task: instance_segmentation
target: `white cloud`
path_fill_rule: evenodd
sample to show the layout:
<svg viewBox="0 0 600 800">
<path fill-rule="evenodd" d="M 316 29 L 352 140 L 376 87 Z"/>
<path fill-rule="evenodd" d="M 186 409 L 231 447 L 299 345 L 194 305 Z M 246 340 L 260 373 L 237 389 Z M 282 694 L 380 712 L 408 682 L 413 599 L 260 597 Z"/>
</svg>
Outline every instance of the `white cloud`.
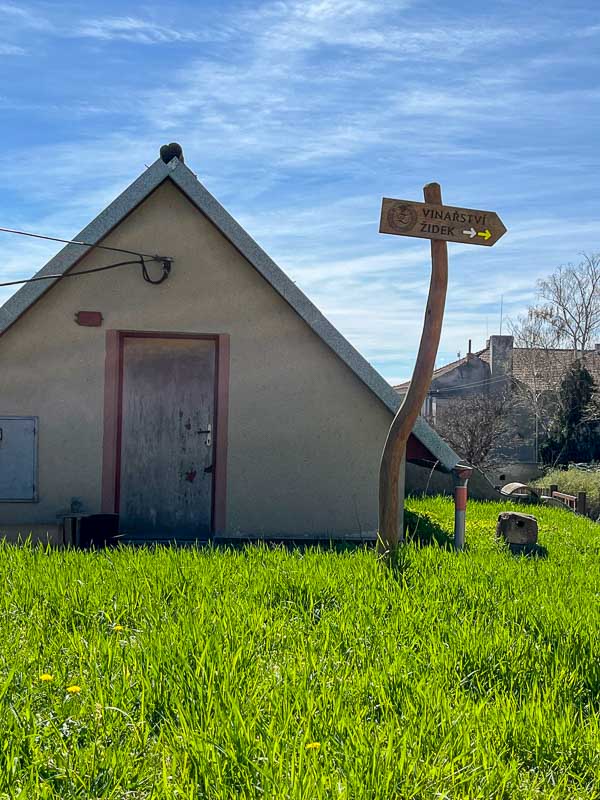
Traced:
<svg viewBox="0 0 600 800">
<path fill-rule="evenodd" d="M 424 24 L 407 3 L 369 0 L 283 0 L 245 3 L 217 24 L 210 20 L 201 29 L 165 27 L 146 16 L 133 15 L 75 20 L 69 27 L 53 24 L 54 35 L 79 36 L 99 42 L 126 41 L 157 46 L 173 43 L 232 40 L 226 48 L 182 48 L 174 59 L 171 86 L 132 92 L 126 79 L 110 93 L 116 128 L 65 134 L 64 142 L 0 156 L 0 171 L 10 175 L 13 192 L 37 204 L 27 217 L 12 220 L 13 225 L 71 237 L 155 158 L 162 141 L 181 140 L 189 166 L 354 344 L 389 376 L 407 377 L 418 344 L 429 277 L 428 243 L 378 236 L 380 195 L 418 198 L 424 181 L 440 179 L 447 203 L 498 209 L 510 232 L 491 252 L 480 248 L 451 248 L 451 277 L 440 359 L 465 351 L 468 337 L 477 348 L 498 326 L 501 294 L 507 315 L 520 310 L 532 299 L 536 277 L 600 240 L 593 209 L 598 161 L 595 150 L 582 148 L 578 129 L 593 124 L 598 94 L 592 83 L 569 90 L 569 82 L 548 77 L 573 53 L 556 58 L 556 45 L 532 53 L 527 44 L 550 35 L 547 30 L 514 30 L 491 16 Z M 582 221 L 567 202 L 561 208 L 552 198 L 573 184 L 592 209 L 591 222 Z M 30 274 L 45 260 L 13 246 L 7 266 L 13 273 Z M 519 36 L 520 52 L 505 59 L 501 46 L 511 47 Z M 20 18 L 31 25 L 37 16 L 24 11 Z M 102 103 L 92 93 L 89 102 L 100 109 Z"/>
<path fill-rule="evenodd" d="M 122 16 L 77 19 L 72 13 L 67 13 L 58 3 L 53 10 L 46 5 L 42 9 L 31 6 L 0 2 L 0 18 L 6 26 L 43 31 L 57 37 L 66 38 L 89 38 L 106 41 L 124 41 L 141 44 L 160 44 L 193 42 L 222 41 L 229 37 L 229 30 L 223 25 L 213 25 L 205 32 L 172 28 L 152 19 L 146 19 L 130 15 Z"/>
<path fill-rule="evenodd" d="M 331 0 L 291 0 L 287 2 L 264 3 L 240 20 L 240 25 L 262 33 L 260 37 L 262 47 L 279 52 L 302 52 L 322 45 L 344 47 L 367 51 L 377 51 L 377 60 L 385 58 L 451 59 L 518 36 L 523 37 L 523 32 L 505 26 L 473 25 L 446 25 L 424 27 L 412 10 L 408 16 L 405 12 L 416 5 L 413 0 L 399 0 L 393 4 L 379 0 L 349 0 L 338 2 Z"/>
<path fill-rule="evenodd" d="M 596 25 L 585 26 L 577 31 L 577 35 L 581 37 L 594 37 L 600 34 L 600 24 L 594 24 Z"/>
<path fill-rule="evenodd" d="M 50 23 L 39 11 L 34 8 L 28 8 L 22 4 L 17 5 L 12 3 L 6 3 L 0 2 L 0 20 L 2 20 L 3 26 L 12 25 L 18 27 L 23 27 L 38 30 L 47 30 L 52 27 Z"/>
<path fill-rule="evenodd" d="M 152 21 L 133 17 L 113 17 L 81 21 L 75 30 L 74 35 L 108 41 L 119 40 L 142 44 L 161 44 L 177 42 L 198 42 L 207 41 L 207 38 L 217 38 L 217 32 L 212 29 L 210 36 L 192 31 L 176 30 Z"/>
<path fill-rule="evenodd" d="M 18 56 L 23 55 L 27 52 L 21 47 L 4 43 L 0 43 L 0 56 Z"/>
</svg>

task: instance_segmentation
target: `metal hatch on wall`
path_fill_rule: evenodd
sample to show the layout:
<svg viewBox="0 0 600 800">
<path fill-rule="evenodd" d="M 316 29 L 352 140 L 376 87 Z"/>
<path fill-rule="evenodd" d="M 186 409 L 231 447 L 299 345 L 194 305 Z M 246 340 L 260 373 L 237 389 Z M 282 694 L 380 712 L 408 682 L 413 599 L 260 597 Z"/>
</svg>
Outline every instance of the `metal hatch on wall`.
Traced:
<svg viewBox="0 0 600 800">
<path fill-rule="evenodd" d="M 38 417 L 0 417 L 0 502 L 34 502 L 38 501 L 37 480 L 37 445 Z"/>
</svg>

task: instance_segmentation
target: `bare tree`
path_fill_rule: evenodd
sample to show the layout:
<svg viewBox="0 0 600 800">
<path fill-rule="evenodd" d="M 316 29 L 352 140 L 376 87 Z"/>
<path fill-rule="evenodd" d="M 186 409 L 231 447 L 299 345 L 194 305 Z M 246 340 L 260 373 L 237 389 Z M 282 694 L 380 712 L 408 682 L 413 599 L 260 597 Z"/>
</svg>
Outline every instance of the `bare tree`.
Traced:
<svg viewBox="0 0 600 800">
<path fill-rule="evenodd" d="M 510 440 L 514 429 L 512 415 L 515 401 L 509 390 L 503 393 L 480 393 L 454 399 L 443 405 L 439 404 L 434 425 L 436 430 L 450 445 L 459 454 L 469 463 L 481 469 L 489 468 L 502 461 L 499 448 Z"/>
<path fill-rule="evenodd" d="M 560 385 L 572 362 L 593 346 L 595 336 L 600 332 L 600 254 L 583 255 L 583 260 L 577 265 L 561 266 L 548 277 L 538 281 L 539 304 L 530 307 L 526 315 L 509 324 L 515 347 L 519 349 L 520 369 L 523 379 L 518 384 L 518 393 L 533 416 L 535 454 L 538 461 L 540 442 L 547 436 L 555 421 L 560 408 L 559 395 Z M 573 359 L 562 359 L 556 351 L 561 346 L 573 350 Z"/>
<path fill-rule="evenodd" d="M 534 308 L 530 308 L 527 314 L 509 322 L 509 329 L 513 338 L 515 348 L 519 348 L 519 368 L 524 379 L 515 384 L 515 391 L 519 396 L 523 407 L 529 410 L 533 417 L 535 460 L 539 461 L 539 441 L 546 437 L 558 413 L 559 407 L 559 392 L 560 382 L 563 376 L 562 364 L 557 362 L 555 350 L 560 344 L 560 336 L 556 327 Z M 568 369 L 565 363 L 564 372 Z"/>
<path fill-rule="evenodd" d="M 572 347 L 577 356 L 592 346 L 594 338 L 600 330 L 600 253 L 588 255 L 583 254 L 583 260 L 577 265 L 560 266 L 550 277 L 538 281 L 538 292 L 542 303 L 530 309 L 533 314 L 553 328 L 560 342 Z"/>
</svg>

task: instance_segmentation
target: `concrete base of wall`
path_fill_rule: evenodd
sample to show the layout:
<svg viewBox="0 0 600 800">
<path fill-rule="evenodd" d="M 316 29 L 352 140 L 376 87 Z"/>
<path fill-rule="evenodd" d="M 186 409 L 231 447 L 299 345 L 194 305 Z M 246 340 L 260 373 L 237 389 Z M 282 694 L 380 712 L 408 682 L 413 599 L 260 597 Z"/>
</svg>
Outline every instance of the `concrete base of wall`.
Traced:
<svg viewBox="0 0 600 800">
<path fill-rule="evenodd" d="M 283 536 L 277 536 L 237 533 L 214 537 L 211 542 L 216 545 L 239 544 L 264 541 L 268 543 L 295 544 L 326 544 L 330 543 L 369 544 L 375 544 L 377 537 L 376 532 L 372 531 L 359 534 L 332 535 L 327 533 Z M 22 544 L 29 539 L 34 544 L 49 544 L 56 547 L 62 547 L 62 533 L 59 525 L 54 524 L 46 525 L 36 524 L 32 525 L 0 525 L 0 539 L 15 544 Z M 178 542 L 143 540 L 135 541 L 124 539 L 123 543 L 129 545 L 168 544 L 172 543 L 184 546 L 196 545 L 203 546 L 209 542 L 201 540 L 191 541 L 183 540 Z"/>
<path fill-rule="evenodd" d="M 498 485 L 504 485 L 508 483 L 515 482 L 527 483 L 540 477 L 544 474 L 537 463 L 525 462 L 514 462 L 504 464 L 489 471 L 488 476 L 491 482 Z"/>
<path fill-rule="evenodd" d="M 406 479 L 405 488 L 407 496 L 414 495 L 418 495 L 453 494 L 453 484 L 451 475 L 437 470 L 411 463 L 407 463 L 406 468 Z"/>
<path fill-rule="evenodd" d="M 62 541 L 59 525 L 55 523 L 47 524 L 13 525 L 0 525 L 0 539 L 13 543 L 23 543 L 29 538 L 34 545 L 39 543 L 57 545 Z"/>
<path fill-rule="evenodd" d="M 438 494 L 453 495 L 454 488 L 451 475 L 410 463 L 407 465 L 406 480 L 406 489 L 407 495 L 434 495 Z M 504 499 L 490 482 L 486 475 L 475 468 L 468 484 L 468 496 L 472 499 L 498 501 Z"/>
<path fill-rule="evenodd" d="M 333 535 L 327 533 L 319 534 L 312 533 L 301 535 L 278 536 L 270 535 L 236 533 L 216 536 L 209 541 L 216 545 L 233 545 L 264 542 L 271 544 L 289 544 L 293 545 L 302 544 L 307 544 L 311 545 L 335 543 L 340 544 L 375 544 L 377 540 L 377 533 L 374 531 L 357 534 L 353 533 Z"/>
</svg>

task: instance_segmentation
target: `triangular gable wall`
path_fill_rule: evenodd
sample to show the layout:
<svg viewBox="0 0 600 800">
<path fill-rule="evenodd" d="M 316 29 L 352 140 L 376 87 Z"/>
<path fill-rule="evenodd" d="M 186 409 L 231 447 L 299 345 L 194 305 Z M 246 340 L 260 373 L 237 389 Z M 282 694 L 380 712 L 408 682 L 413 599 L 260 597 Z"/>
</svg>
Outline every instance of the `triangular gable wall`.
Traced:
<svg viewBox="0 0 600 800">
<path fill-rule="evenodd" d="M 153 164 L 85 228 L 74 238 L 94 244 L 98 243 L 166 179 L 171 179 L 188 198 L 217 228 L 275 290 L 378 398 L 394 414 L 401 403 L 398 394 L 385 380 L 336 329 L 304 294 L 204 187 L 184 163 L 175 158 L 166 165 L 160 158 Z M 56 281 L 27 283 L 0 308 L 0 337 L 34 303 L 46 292 L 50 290 Z M 420 416 L 412 432 L 438 460 L 442 470 L 449 471 L 459 462 L 458 456 Z M 67 245 L 35 275 L 65 274 L 91 249 L 76 245 Z"/>
</svg>

